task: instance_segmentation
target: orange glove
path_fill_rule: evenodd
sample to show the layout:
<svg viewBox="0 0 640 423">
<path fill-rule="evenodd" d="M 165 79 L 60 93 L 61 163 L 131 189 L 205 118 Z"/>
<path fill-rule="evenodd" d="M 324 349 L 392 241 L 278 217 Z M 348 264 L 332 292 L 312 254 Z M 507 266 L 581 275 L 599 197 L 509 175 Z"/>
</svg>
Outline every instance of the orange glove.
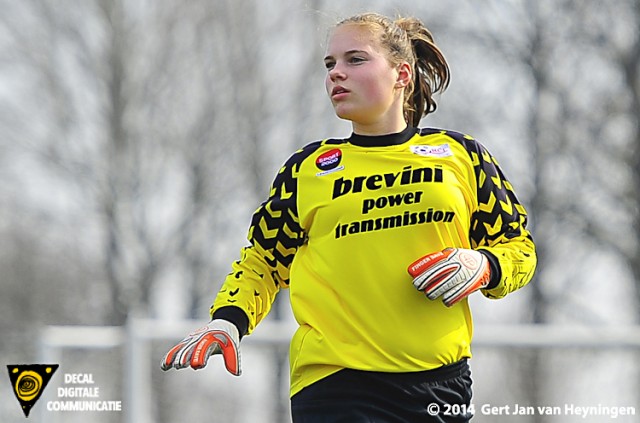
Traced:
<svg viewBox="0 0 640 423">
<path fill-rule="evenodd" d="M 412 263 L 408 268 L 409 274 L 414 278 L 413 283 L 417 290 L 423 291 L 431 301 L 441 296 L 445 305 L 449 307 L 465 298 L 472 293 L 487 286 L 491 279 L 490 265 L 486 256 L 480 252 L 468 249 L 447 248 L 442 251 L 426 255 Z"/>
<path fill-rule="evenodd" d="M 222 354 L 227 371 L 237 377 L 241 374 L 238 330 L 234 324 L 222 319 L 214 319 L 210 323 L 190 334 L 168 352 L 164 358 L 161 367 L 164 371 L 172 368 L 179 369 L 190 367 L 194 369 L 200 369 L 205 367 L 210 356 L 216 354 Z"/>
</svg>

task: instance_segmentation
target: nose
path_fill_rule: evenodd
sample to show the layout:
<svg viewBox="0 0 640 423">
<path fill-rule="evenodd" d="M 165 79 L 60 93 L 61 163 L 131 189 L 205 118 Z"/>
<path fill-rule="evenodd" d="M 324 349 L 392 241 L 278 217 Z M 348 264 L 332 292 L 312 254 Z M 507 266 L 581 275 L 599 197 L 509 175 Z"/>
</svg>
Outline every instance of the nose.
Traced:
<svg viewBox="0 0 640 423">
<path fill-rule="evenodd" d="M 337 64 L 329 71 L 328 75 L 331 81 L 343 80 L 346 79 L 346 75 L 338 65 Z"/>
</svg>

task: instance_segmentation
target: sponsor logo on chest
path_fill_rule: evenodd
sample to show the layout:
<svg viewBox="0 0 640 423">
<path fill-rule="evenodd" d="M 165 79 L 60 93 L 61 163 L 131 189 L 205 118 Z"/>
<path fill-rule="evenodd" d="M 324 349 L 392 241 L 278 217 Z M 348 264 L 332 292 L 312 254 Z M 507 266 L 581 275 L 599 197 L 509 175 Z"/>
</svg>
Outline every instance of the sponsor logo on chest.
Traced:
<svg viewBox="0 0 640 423">
<path fill-rule="evenodd" d="M 315 176 L 320 176 L 337 171 L 344 169 L 344 166 L 340 166 L 342 159 L 342 151 L 336 148 L 326 152 L 317 157 L 315 162 L 316 166 L 320 171 Z"/>
<path fill-rule="evenodd" d="M 414 168 L 411 166 L 405 166 L 402 171 L 379 174 L 374 174 L 363 176 L 357 176 L 351 179 L 342 177 L 335 180 L 333 188 L 332 200 L 350 193 L 357 193 L 365 191 L 373 191 L 385 188 L 391 188 L 397 185 L 399 186 L 429 182 L 443 183 L 443 171 L 441 166 Z"/>
</svg>

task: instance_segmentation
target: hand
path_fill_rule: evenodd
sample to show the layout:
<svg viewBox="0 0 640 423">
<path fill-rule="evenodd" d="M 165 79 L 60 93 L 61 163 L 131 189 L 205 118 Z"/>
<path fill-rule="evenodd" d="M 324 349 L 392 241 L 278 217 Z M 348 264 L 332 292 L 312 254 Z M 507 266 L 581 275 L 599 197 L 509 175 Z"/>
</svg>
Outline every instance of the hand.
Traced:
<svg viewBox="0 0 640 423">
<path fill-rule="evenodd" d="M 210 323 L 190 334 L 168 352 L 164 358 L 161 367 L 164 371 L 172 368 L 181 369 L 189 366 L 195 369 L 200 369 L 205 367 L 210 356 L 214 354 L 222 354 L 227 371 L 236 376 L 241 374 L 238 330 L 234 324 L 222 319 L 214 319 Z"/>
<path fill-rule="evenodd" d="M 419 290 L 424 292 L 429 299 L 433 300 L 441 296 L 445 305 L 449 307 L 476 291 L 485 287 L 489 284 L 491 277 L 489 261 L 485 255 L 475 250 L 465 249 L 447 248 L 442 251 L 426 255 L 412 263 L 408 268 L 409 274 L 414 277 L 413 284 Z"/>
</svg>

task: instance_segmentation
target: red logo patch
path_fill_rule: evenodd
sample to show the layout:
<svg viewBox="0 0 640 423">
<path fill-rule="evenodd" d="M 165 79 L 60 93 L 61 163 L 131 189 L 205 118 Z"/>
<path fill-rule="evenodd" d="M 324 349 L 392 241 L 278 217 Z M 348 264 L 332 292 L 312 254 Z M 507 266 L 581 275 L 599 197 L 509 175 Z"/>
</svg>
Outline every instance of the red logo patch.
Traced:
<svg viewBox="0 0 640 423">
<path fill-rule="evenodd" d="M 327 152 L 326 152 L 319 156 L 316 160 L 316 165 L 320 170 L 324 171 L 333 169 L 339 166 L 342 158 L 342 153 L 340 149 L 333 149 Z"/>
</svg>

